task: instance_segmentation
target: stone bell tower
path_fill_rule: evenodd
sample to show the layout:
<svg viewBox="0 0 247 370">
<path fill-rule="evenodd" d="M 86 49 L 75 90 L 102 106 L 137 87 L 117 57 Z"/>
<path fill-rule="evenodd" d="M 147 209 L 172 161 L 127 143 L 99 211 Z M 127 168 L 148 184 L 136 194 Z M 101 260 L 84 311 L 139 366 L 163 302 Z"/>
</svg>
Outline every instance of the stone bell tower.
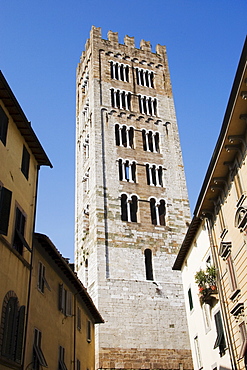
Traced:
<svg viewBox="0 0 247 370">
<path fill-rule="evenodd" d="M 179 273 L 172 271 L 173 262 L 186 232 L 186 222 L 190 220 L 188 200 L 177 125 L 165 47 L 157 44 L 155 53 L 151 51 L 150 42 L 142 40 L 139 49 L 135 47 L 134 38 L 126 36 L 122 45 L 118 40 L 118 33 L 109 31 L 107 40 L 102 39 L 100 28 L 93 27 L 77 68 L 76 177 L 76 238 L 75 261 L 78 274 L 106 322 L 96 328 L 96 367 L 104 369 L 192 369 L 181 280 Z"/>
</svg>

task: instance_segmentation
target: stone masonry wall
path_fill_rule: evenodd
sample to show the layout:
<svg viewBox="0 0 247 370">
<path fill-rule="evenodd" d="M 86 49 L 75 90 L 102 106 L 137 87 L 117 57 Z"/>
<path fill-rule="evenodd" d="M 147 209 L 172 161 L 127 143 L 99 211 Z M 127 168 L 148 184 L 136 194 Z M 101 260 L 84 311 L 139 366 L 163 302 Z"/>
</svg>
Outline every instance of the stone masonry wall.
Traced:
<svg viewBox="0 0 247 370">
<path fill-rule="evenodd" d="M 140 49 L 135 48 L 133 38 L 126 36 L 123 44 L 119 44 L 117 33 L 108 32 L 108 40 L 102 40 L 100 29 L 93 27 L 77 70 L 77 85 L 76 190 L 76 243 L 75 260 L 78 274 L 88 290 L 106 323 L 96 328 L 96 366 L 100 368 L 147 369 L 192 369 L 180 275 L 172 270 L 173 261 L 186 231 L 186 223 L 190 218 L 186 185 L 165 47 L 157 45 L 155 54 L 151 50 L 150 43 L 142 40 Z M 121 221 L 121 193 L 138 196 L 137 222 Z M 165 225 L 159 226 L 152 224 L 150 209 L 150 201 L 152 197 L 158 200 L 163 199 L 166 205 Z M 136 182 L 119 181 L 119 159 L 136 160 Z M 116 145 L 115 124 L 133 128 L 134 136 L 133 148 Z M 146 163 L 162 166 L 163 186 L 152 186 L 147 184 Z M 142 129 L 159 133 L 159 149 L 158 153 L 143 150 Z M 131 101 L 129 109 L 112 107 L 111 88 L 131 93 Z M 140 113 L 138 98 L 140 94 L 157 99 L 157 113 L 153 115 Z M 111 78 L 110 67 L 111 61 L 124 64 L 129 66 L 129 81 Z M 154 87 L 141 86 L 137 82 L 135 72 L 136 67 L 152 71 L 154 78 Z M 148 247 L 152 252 L 153 280 L 146 280 L 146 273 L 144 252 Z"/>
</svg>

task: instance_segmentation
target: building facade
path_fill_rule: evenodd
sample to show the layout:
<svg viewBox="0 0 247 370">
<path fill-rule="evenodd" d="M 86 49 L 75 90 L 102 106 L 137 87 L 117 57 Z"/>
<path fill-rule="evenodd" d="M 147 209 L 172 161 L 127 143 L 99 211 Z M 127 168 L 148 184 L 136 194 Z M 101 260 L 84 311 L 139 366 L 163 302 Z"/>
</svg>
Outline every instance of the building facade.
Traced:
<svg viewBox="0 0 247 370">
<path fill-rule="evenodd" d="M 193 219 L 182 245 L 174 265 L 174 269 L 182 269 L 183 281 L 186 282 L 186 275 L 190 273 L 191 279 L 193 274 L 193 264 L 190 263 L 191 257 L 195 248 L 193 244 L 201 233 L 200 229 L 203 224 L 207 225 L 208 242 L 213 264 L 216 270 L 216 278 L 218 294 L 216 296 L 220 310 L 221 317 L 214 318 L 217 334 L 211 342 L 208 337 L 208 355 L 214 353 L 217 347 L 220 351 L 221 360 L 217 362 L 217 369 L 219 369 L 225 353 L 229 354 L 230 364 L 227 368 L 242 370 L 247 368 L 247 331 L 246 327 L 247 285 L 246 275 L 247 245 L 246 235 L 247 225 L 247 200 L 246 196 L 247 186 L 246 147 L 247 134 L 246 130 L 247 114 L 247 41 L 245 41 L 224 118 L 219 137 L 207 171 L 195 209 Z M 196 258 L 194 262 L 199 266 L 206 256 L 198 249 Z M 198 337 L 198 346 L 202 347 L 205 345 L 203 336 Z M 187 295 L 188 284 L 184 288 Z M 210 315 L 214 315 L 213 311 L 209 309 Z M 198 299 L 195 294 L 193 299 Z M 189 322 L 189 330 L 191 326 Z"/>
<path fill-rule="evenodd" d="M 0 305 L 1 309 L 0 344 L 0 369 L 7 369 L 21 366 L 25 336 L 26 317 L 28 304 L 28 289 L 30 276 L 32 244 L 36 206 L 36 193 L 39 169 L 42 164 L 52 166 L 31 126 L 2 73 L 0 72 L 0 189 L 0 257 L 1 261 L 0 278 Z"/>
<path fill-rule="evenodd" d="M 174 268 L 181 270 L 183 283 L 186 309 L 191 347 L 194 369 L 210 369 L 214 370 L 225 369 L 232 369 L 231 362 L 230 353 L 226 335 L 226 330 L 224 330 L 222 313 L 216 281 L 216 271 L 210 243 L 210 228 L 207 219 L 193 218 L 183 243 L 183 250 L 186 246 L 186 254 L 181 264 L 179 258 L 175 262 Z"/>
<path fill-rule="evenodd" d="M 0 71 L 0 230 L 0 258 L 1 262 L 0 279 L 0 370 L 14 369 L 37 370 L 45 368 L 63 370 L 94 370 L 95 362 L 94 324 L 104 322 L 85 289 L 68 263 L 60 254 L 49 238 L 41 234 L 36 234 L 34 239 L 34 231 L 36 208 L 38 173 L 41 165 L 52 166 L 31 126 L 4 77 Z"/>
<path fill-rule="evenodd" d="M 26 347 L 25 354 L 25 369 L 40 369 L 45 368 L 63 370 L 95 370 L 95 354 L 94 331 L 95 323 L 102 323 L 103 319 L 97 310 L 86 290 L 73 271 L 73 266 L 68 263 L 62 256 L 52 242 L 46 235 L 35 233 L 32 254 L 32 262 L 31 293 L 29 303 Z"/>
<path fill-rule="evenodd" d="M 125 368 L 192 369 L 181 282 L 179 274 L 170 270 L 186 230 L 186 222 L 190 220 L 189 207 L 177 125 L 165 47 L 158 44 L 154 53 L 149 42 L 142 40 L 139 49 L 135 48 L 134 38 L 126 36 L 123 45 L 119 43 L 117 33 L 109 31 L 107 40 L 102 39 L 100 28 L 92 27 L 90 38 L 86 43 L 77 71 L 76 174 L 76 238 L 75 263 L 78 274 L 105 320 L 105 324 L 96 328 L 96 368 Z"/>
</svg>

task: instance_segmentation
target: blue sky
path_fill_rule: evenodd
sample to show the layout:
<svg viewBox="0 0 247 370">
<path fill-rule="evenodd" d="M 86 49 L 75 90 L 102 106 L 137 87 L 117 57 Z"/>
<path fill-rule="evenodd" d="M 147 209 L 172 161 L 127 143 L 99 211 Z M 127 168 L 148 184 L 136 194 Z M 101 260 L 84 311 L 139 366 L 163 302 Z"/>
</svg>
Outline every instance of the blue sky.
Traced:
<svg viewBox="0 0 247 370">
<path fill-rule="evenodd" d="M 246 23 L 247 7 L 247 0 L 142 0 L 67 0 L 1 0 L 0 46 L 0 67 L 55 168 L 42 167 L 40 172 L 36 231 L 47 234 L 64 256 L 73 259 L 74 237 L 74 178 L 75 138 L 75 85 L 76 67 L 92 25 L 102 28 L 102 37 L 107 38 L 108 29 L 118 33 L 121 44 L 125 35 L 134 36 L 137 48 L 141 39 L 150 41 L 154 49 L 157 43 L 167 46 L 168 57 L 178 122 L 189 195 L 192 212 L 194 207 L 222 122 L 247 29 Z"/>
</svg>

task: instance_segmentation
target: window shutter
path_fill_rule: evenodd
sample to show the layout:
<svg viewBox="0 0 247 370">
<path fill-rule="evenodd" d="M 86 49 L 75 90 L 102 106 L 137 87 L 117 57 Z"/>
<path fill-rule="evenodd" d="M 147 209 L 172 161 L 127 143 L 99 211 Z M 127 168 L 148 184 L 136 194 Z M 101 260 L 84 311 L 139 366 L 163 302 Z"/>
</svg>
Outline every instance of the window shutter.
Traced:
<svg viewBox="0 0 247 370">
<path fill-rule="evenodd" d="M 78 330 L 81 330 L 81 310 L 78 306 L 77 308 L 77 326 Z"/>
<path fill-rule="evenodd" d="M 6 141 L 8 125 L 8 118 L 1 106 L 0 107 L 0 142 L 1 140 L 3 144 L 6 145 Z"/>
<path fill-rule="evenodd" d="M 22 355 L 23 337 L 24 331 L 25 313 L 25 306 L 21 306 L 19 310 L 18 317 L 17 329 L 16 344 L 16 362 L 21 363 Z"/>
<path fill-rule="evenodd" d="M 193 310 L 193 302 L 191 288 L 189 288 L 188 291 L 188 295 L 189 303 L 190 311 Z"/>
<path fill-rule="evenodd" d="M 66 316 L 72 316 L 72 292 L 68 291 L 66 291 Z"/>
<path fill-rule="evenodd" d="M 11 297 L 8 302 L 6 309 L 6 311 L 4 323 L 3 344 L 2 345 L 2 355 L 7 358 L 13 360 L 15 359 L 15 338 L 17 319 L 17 298 L 15 297 Z"/>
<path fill-rule="evenodd" d="M 242 322 L 239 326 L 240 333 L 241 339 L 241 344 L 239 358 L 240 359 L 245 356 L 247 348 L 247 335 L 246 326 L 245 322 Z"/>
<path fill-rule="evenodd" d="M 0 234 L 7 235 L 8 231 L 9 218 L 10 212 L 11 200 L 12 196 L 12 192 L 9 190 L 3 187 L 1 188 L 0 189 Z"/>
<path fill-rule="evenodd" d="M 220 311 L 216 313 L 214 317 L 215 317 L 215 321 L 217 333 L 217 337 L 213 348 L 215 349 L 215 348 L 219 347 L 220 355 L 222 355 L 226 346 L 224 334 L 222 321 Z"/>
<path fill-rule="evenodd" d="M 44 266 L 40 261 L 39 264 L 39 274 L 38 283 L 38 287 L 41 292 L 44 292 L 44 278 L 43 280 L 44 272 Z"/>
<path fill-rule="evenodd" d="M 25 146 L 23 146 L 22 162 L 21 166 L 21 170 L 24 175 L 26 178 L 27 179 L 28 179 L 29 169 L 30 159 L 30 155 Z"/>
<path fill-rule="evenodd" d="M 89 319 L 87 322 L 87 341 L 90 342 L 91 342 L 91 322 Z"/>
<path fill-rule="evenodd" d="M 34 360 L 34 364 L 35 364 L 33 368 L 38 369 L 41 367 L 48 367 L 47 363 L 41 348 L 41 341 L 42 333 L 37 329 L 35 329 L 34 342 L 33 348 Z"/>
<path fill-rule="evenodd" d="M 64 313 L 65 305 L 65 291 L 63 285 L 64 284 L 59 284 L 59 310 Z"/>
</svg>

